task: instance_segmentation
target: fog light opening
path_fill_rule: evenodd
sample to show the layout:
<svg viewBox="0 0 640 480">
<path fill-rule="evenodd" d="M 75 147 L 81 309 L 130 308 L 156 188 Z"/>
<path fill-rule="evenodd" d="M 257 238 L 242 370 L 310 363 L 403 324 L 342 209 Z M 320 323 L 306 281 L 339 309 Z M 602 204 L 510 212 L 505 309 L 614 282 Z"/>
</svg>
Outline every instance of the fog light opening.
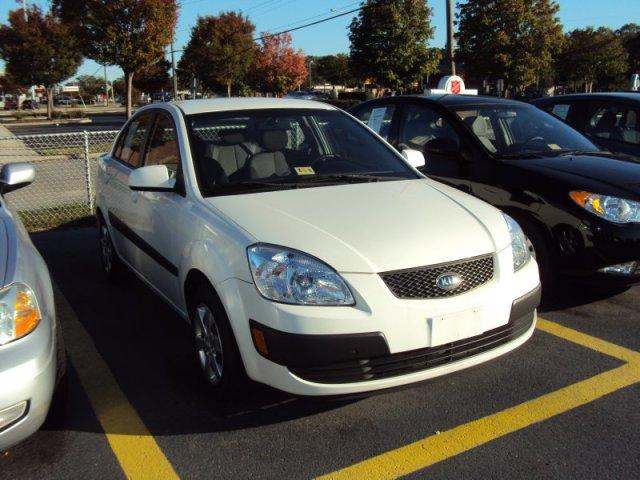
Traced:
<svg viewBox="0 0 640 480">
<path fill-rule="evenodd" d="M 599 269 L 599 272 L 607 274 L 627 276 L 638 274 L 640 274 L 639 261 L 633 261 L 609 266 Z"/>
<path fill-rule="evenodd" d="M 1 430 L 10 425 L 21 419 L 26 413 L 28 405 L 28 401 L 23 401 L 19 403 L 4 409 L 0 410 L 0 430 Z"/>
</svg>

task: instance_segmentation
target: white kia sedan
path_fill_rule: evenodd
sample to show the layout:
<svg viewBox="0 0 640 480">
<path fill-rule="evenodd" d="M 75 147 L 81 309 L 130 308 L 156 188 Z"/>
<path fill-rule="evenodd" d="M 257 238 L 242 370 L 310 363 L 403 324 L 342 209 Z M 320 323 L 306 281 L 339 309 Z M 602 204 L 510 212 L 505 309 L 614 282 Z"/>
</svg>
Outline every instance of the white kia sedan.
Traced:
<svg viewBox="0 0 640 480">
<path fill-rule="evenodd" d="M 235 393 L 247 377 L 293 394 L 316 396 L 352 394 L 409 384 L 473 366 L 515 349 L 530 337 L 535 327 L 539 290 L 538 270 L 518 223 L 486 203 L 423 176 L 414 168 L 425 163 L 421 153 L 407 149 L 402 156 L 370 129 L 346 113 L 328 105 L 305 100 L 244 98 L 185 101 L 150 105 L 139 110 L 123 128 L 110 153 L 100 159 L 97 204 L 102 262 L 107 275 L 116 280 L 126 265 L 192 325 L 195 355 L 206 379 L 221 398 Z"/>
</svg>

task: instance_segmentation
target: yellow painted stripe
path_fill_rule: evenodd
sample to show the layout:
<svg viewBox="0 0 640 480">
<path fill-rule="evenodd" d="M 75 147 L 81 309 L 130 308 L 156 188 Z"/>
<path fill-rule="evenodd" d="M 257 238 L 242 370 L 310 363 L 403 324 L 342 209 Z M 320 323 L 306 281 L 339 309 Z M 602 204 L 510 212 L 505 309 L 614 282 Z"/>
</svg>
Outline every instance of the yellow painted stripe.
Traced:
<svg viewBox="0 0 640 480">
<path fill-rule="evenodd" d="M 494 414 L 469 422 L 437 435 L 433 435 L 421 440 L 363 461 L 319 478 L 324 479 L 392 479 L 415 472 L 519 430 L 579 407 L 640 381 L 640 365 L 637 353 L 545 320 L 540 320 L 540 328 L 559 337 L 595 350 L 631 362 L 622 366 L 587 379 Z"/>
<path fill-rule="evenodd" d="M 92 339 L 80 322 L 72 315 L 67 315 L 64 321 L 64 332 L 66 348 L 74 367 L 89 398 L 96 415 L 106 434 L 107 440 L 127 478 L 134 479 L 175 479 L 179 478 L 156 442 L 118 385 L 108 366 L 97 351 Z"/>
<path fill-rule="evenodd" d="M 583 333 L 544 319 L 538 318 L 537 328 L 545 332 L 590 349 L 626 362 L 636 362 L 640 363 L 640 353 L 614 344 L 596 337 Z"/>
</svg>

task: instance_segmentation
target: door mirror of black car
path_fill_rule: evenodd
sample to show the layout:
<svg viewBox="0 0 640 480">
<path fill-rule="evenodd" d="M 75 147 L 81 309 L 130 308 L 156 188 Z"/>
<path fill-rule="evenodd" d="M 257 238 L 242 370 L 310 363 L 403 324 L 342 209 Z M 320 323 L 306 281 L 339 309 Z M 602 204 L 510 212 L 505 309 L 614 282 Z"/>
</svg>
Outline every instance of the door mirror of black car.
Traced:
<svg viewBox="0 0 640 480">
<path fill-rule="evenodd" d="M 31 163 L 25 162 L 18 162 L 16 163 L 5 164 L 0 171 L 0 193 L 4 194 L 16 190 L 32 183 L 35 178 L 35 168 Z"/>
</svg>

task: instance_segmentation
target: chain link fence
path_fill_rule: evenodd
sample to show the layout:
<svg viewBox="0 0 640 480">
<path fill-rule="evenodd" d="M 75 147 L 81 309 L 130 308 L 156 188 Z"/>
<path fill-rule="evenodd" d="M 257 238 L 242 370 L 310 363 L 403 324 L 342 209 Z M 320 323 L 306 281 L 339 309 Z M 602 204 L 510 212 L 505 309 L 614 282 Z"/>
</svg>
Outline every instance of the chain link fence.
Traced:
<svg viewBox="0 0 640 480">
<path fill-rule="evenodd" d="M 99 156 L 109 150 L 119 131 L 84 131 L 69 133 L 0 137 L 0 163 L 30 162 L 35 166 L 36 172 L 35 180 L 31 185 L 8 194 L 5 197 L 11 208 L 19 213 L 27 229 L 31 231 L 51 228 L 92 216 L 95 208 L 95 183 Z"/>
</svg>

